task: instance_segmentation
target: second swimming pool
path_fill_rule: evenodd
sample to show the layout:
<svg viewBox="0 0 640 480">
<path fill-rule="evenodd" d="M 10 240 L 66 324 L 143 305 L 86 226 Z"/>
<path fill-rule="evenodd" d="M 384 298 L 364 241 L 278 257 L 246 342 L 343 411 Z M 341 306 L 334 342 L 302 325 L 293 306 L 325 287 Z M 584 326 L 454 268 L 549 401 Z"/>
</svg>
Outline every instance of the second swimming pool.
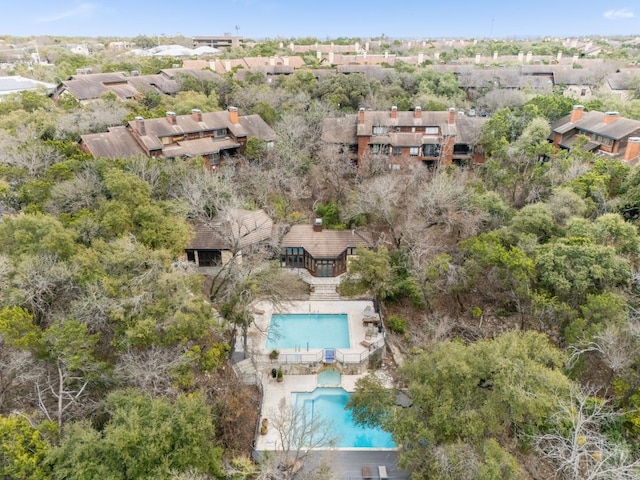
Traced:
<svg viewBox="0 0 640 480">
<path fill-rule="evenodd" d="M 338 448 L 346 448 L 391 449 L 396 447 L 390 434 L 378 428 L 361 427 L 354 423 L 350 411 L 345 408 L 351 394 L 343 389 L 344 388 L 316 388 L 313 392 L 299 393 L 292 393 L 292 401 L 295 405 L 304 406 L 306 414 L 312 418 L 319 415 L 327 421 L 331 422 L 334 431 L 338 440 Z"/>
</svg>

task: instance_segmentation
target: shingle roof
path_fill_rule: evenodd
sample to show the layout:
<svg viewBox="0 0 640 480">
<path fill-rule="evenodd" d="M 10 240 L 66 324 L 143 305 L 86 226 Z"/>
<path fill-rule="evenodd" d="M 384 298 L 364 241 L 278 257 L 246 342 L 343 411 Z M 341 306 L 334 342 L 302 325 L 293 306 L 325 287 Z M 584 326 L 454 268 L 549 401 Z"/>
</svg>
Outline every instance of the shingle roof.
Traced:
<svg viewBox="0 0 640 480">
<path fill-rule="evenodd" d="M 324 229 L 321 231 L 314 231 L 312 225 L 293 225 L 290 230 L 284 237 L 282 241 L 282 247 L 302 247 L 316 259 L 328 259 L 335 258 L 343 252 L 346 248 L 362 246 L 369 247 L 373 244 L 371 236 L 367 233 L 353 230 L 332 230 Z"/>
<path fill-rule="evenodd" d="M 120 126 L 110 127 L 107 132 L 83 135 L 81 137 L 82 141 L 94 157 L 99 158 L 128 158 L 139 154 L 144 156 L 144 151 L 138 144 L 128 131 L 126 127 Z"/>
<path fill-rule="evenodd" d="M 233 140 L 228 138 L 219 140 L 215 140 L 211 137 L 178 142 L 174 145 L 163 148 L 163 156 L 171 158 L 174 157 L 193 157 L 202 156 L 219 153 L 222 150 L 240 147 L 240 144 Z"/>
<path fill-rule="evenodd" d="M 60 91 L 67 91 L 79 100 L 91 100 L 96 99 L 108 92 L 113 92 L 121 99 L 126 99 L 135 97 L 138 93 L 134 86 L 129 84 L 127 78 L 121 73 L 100 73 L 98 74 L 92 74 L 74 75 L 68 80 L 62 82 L 58 89 Z"/>
<path fill-rule="evenodd" d="M 187 246 L 187 250 L 228 250 L 236 248 L 242 248 L 268 240 L 272 237 L 273 222 L 264 210 L 256 210 L 252 211 L 236 209 L 232 209 L 222 214 L 209 224 L 200 223 L 194 226 L 194 237 Z"/>
<path fill-rule="evenodd" d="M 602 122 L 606 113 L 595 111 L 583 112 L 582 119 L 574 123 L 569 122 L 571 115 L 564 116 L 552 125 L 552 132 L 564 134 L 574 129 L 580 130 L 600 135 L 617 140 L 633 134 L 640 130 L 640 121 L 622 117 L 620 117 L 608 123 Z"/>
<path fill-rule="evenodd" d="M 630 90 L 634 88 L 634 80 L 638 86 L 640 84 L 640 72 L 632 73 L 628 71 L 610 74 L 606 79 L 606 80 L 612 90 Z"/>
<path fill-rule="evenodd" d="M 323 121 L 322 135 L 321 137 L 323 142 L 338 144 L 353 144 L 356 140 L 356 129 L 357 115 L 353 114 L 348 114 L 343 117 L 333 118 L 325 118 Z"/>
</svg>

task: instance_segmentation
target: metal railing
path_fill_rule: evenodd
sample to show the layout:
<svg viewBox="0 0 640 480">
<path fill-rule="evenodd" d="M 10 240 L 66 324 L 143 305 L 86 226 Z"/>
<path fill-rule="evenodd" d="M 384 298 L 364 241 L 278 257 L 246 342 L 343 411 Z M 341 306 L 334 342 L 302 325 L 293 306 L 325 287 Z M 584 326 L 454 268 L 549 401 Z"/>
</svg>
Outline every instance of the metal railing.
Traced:
<svg viewBox="0 0 640 480">
<path fill-rule="evenodd" d="M 384 334 L 380 339 L 373 341 L 363 352 L 348 352 L 338 349 L 333 349 L 335 353 L 334 356 L 335 361 L 345 364 L 355 364 L 362 363 L 378 350 L 382 348 L 385 343 Z M 281 353 L 278 357 L 278 363 L 283 365 L 292 364 L 319 363 L 323 362 L 325 358 L 324 348 L 307 352 Z"/>
</svg>

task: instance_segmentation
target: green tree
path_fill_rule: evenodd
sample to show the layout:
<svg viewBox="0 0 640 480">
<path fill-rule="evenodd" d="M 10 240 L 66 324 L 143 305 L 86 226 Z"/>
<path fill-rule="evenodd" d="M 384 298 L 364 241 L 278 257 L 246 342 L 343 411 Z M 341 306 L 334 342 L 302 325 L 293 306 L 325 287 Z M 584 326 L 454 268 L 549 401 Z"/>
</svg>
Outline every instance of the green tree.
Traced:
<svg viewBox="0 0 640 480">
<path fill-rule="evenodd" d="M 430 465 L 427 460 L 440 447 L 449 447 L 459 442 L 467 444 L 487 463 L 480 471 L 487 472 L 484 477 L 469 475 L 465 478 L 491 478 L 488 472 L 495 470 L 496 458 L 509 457 L 506 453 L 497 454 L 486 441 L 491 438 L 500 443 L 515 430 L 534 429 L 542 426 L 555 407 L 557 398 L 567 396 L 571 383 L 562 371 L 566 360 L 562 352 L 552 345 L 544 334 L 529 332 L 510 332 L 493 339 L 480 341 L 467 345 L 454 341 L 441 342 L 428 351 L 418 355 L 401 369 L 402 380 L 408 385 L 407 394 L 413 403 L 410 409 L 394 406 L 374 395 L 380 388 L 374 381 L 360 381 L 356 386 L 356 393 L 350 404 L 361 423 L 378 424 L 393 435 L 396 444 L 401 445 L 399 462 L 418 478 L 429 478 Z M 505 464 L 513 468 L 513 460 Z"/>
<path fill-rule="evenodd" d="M 55 425 L 45 422 L 36 428 L 32 426 L 27 418 L 17 415 L 12 415 L 7 417 L 0 416 L 0 478 L 15 480 L 46 480 L 50 478 L 50 472 L 45 462 L 46 455 L 51 447 L 45 436 L 52 434 L 56 431 Z"/>
<path fill-rule="evenodd" d="M 570 113 L 575 102 L 570 97 L 557 93 L 549 95 L 538 95 L 527 101 L 525 105 L 530 105 L 536 107 L 540 115 L 547 119 L 549 122 L 553 122 Z"/>
<path fill-rule="evenodd" d="M 630 276 L 630 265 L 629 261 L 617 255 L 613 247 L 594 244 L 590 239 L 574 237 L 545 244 L 537 247 L 534 257 L 537 275 L 537 285 L 551 296 L 567 302 L 572 305 L 578 305 L 585 300 L 587 294 L 595 294 L 618 287 L 622 287 L 628 284 Z"/>
<path fill-rule="evenodd" d="M 351 261 L 348 271 L 341 280 L 339 287 L 341 295 L 352 296 L 369 292 L 378 300 L 383 300 L 394 295 L 396 291 L 396 269 L 392 262 L 389 251 L 384 247 L 380 247 L 376 251 L 367 249 L 362 247 L 358 247 L 355 258 Z"/>
<path fill-rule="evenodd" d="M 170 480 L 177 474 L 190 472 L 222 478 L 221 450 L 214 444 L 215 432 L 210 410 L 201 395 L 180 396 L 173 401 L 162 398 L 150 398 L 135 391 L 116 391 L 107 396 L 105 406 L 108 419 L 102 431 L 97 431 L 87 423 L 76 423 L 69 427 L 63 434 L 60 446 L 51 450 L 48 458 L 53 470 L 52 478 L 58 480 L 84 480 L 88 478 L 107 478 L 115 480 L 127 480 L 146 479 Z"/>
<path fill-rule="evenodd" d="M 39 214 L 21 214 L 14 217 L 4 216 L 0 226 L 0 251 L 11 256 L 44 254 L 42 255 L 55 255 L 63 259 L 69 258 L 76 250 L 74 235 L 61 224 L 55 217 Z"/>
</svg>

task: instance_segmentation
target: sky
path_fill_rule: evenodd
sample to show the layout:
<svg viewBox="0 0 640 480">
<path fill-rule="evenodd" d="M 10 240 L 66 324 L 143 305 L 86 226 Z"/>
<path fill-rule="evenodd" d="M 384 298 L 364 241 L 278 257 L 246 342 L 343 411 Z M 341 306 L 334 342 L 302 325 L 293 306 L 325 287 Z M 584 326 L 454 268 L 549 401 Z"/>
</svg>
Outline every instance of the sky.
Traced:
<svg viewBox="0 0 640 480">
<path fill-rule="evenodd" d="M 315 0 L 75 0 L 0 0 L 0 35 L 27 36 L 37 35 L 134 37 L 138 35 L 159 36 L 180 34 L 186 36 L 235 34 L 252 39 L 264 39 L 314 37 L 322 41 L 341 37 L 368 38 L 383 36 L 402 39 L 421 38 L 433 39 L 457 37 L 472 38 L 554 37 L 587 36 L 640 35 L 640 2 L 636 0 L 609 1 L 597 0 L 512 0 L 506 1 L 488 0 Z"/>
</svg>

